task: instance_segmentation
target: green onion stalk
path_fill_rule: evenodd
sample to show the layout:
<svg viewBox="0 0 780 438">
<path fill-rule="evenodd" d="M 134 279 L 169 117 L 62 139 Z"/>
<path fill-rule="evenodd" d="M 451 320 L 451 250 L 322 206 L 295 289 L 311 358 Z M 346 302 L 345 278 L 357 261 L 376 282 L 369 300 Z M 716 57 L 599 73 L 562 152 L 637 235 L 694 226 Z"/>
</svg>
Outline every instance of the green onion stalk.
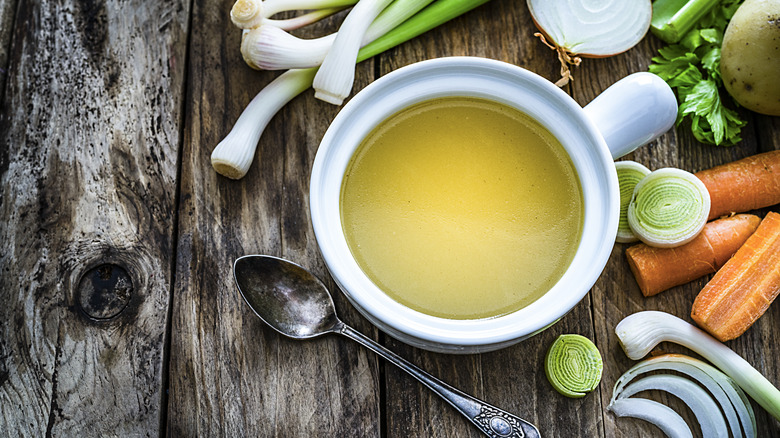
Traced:
<svg viewBox="0 0 780 438">
<path fill-rule="evenodd" d="M 259 139 L 268 123 L 279 110 L 296 96 L 311 87 L 318 67 L 302 69 L 291 69 L 276 78 L 255 96 L 239 117 L 231 131 L 214 149 L 211 156 L 212 165 L 217 172 L 231 179 L 240 179 L 247 173 L 251 165 Z M 360 49 L 356 62 L 361 62 L 422 34 L 485 3 L 490 0 L 437 0 L 382 36 Z"/>
<path fill-rule="evenodd" d="M 622 320 L 615 328 L 615 332 L 624 351 L 629 358 L 636 360 L 642 359 L 657 345 L 662 342 L 673 342 L 688 348 L 701 355 L 733 380 L 774 418 L 780 420 L 780 391 L 749 363 L 735 352 L 702 330 L 679 318 L 668 313 L 656 311 L 642 311 L 630 315 Z"/>
</svg>

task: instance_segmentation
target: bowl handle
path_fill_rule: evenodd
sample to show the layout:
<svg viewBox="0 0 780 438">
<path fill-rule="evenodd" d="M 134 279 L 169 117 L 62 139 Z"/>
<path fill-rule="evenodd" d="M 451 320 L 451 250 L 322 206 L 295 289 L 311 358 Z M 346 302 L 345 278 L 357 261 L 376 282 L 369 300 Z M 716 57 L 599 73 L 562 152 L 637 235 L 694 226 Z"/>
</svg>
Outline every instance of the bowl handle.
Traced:
<svg viewBox="0 0 780 438">
<path fill-rule="evenodd" d="M 671 88 L 657 75 L 647 72 L 638 72 L 625 77 L 609 87 L 584 108 L 585 113 L 595 124 L 603 136 L 614 159 L 619 158 L 652 141 L 672 128 L 677 116 L 677 100 Z"/>
</svg>

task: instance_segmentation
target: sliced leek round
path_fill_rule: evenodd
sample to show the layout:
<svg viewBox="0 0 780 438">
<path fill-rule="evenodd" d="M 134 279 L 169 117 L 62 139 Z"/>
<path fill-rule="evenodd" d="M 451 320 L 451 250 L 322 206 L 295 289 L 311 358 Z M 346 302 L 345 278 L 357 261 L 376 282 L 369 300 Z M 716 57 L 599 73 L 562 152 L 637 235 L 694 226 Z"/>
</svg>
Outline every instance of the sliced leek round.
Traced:
<svg viewBox="0 0 780 438">
<path fill-rule="evenodd" d="M 624 243 L 637 242 L 638 238 L 631 229 L 628 222 L 627 211 L 636 185 L 647 175 L 652 172 L 648 168 L 641 164 L 633 161 L 617 161 L 615 165 L 618 177 L 620 194 L 620 215 L 616 241 L 620 243 Z"/>
<path fill-rule="evenodd" d="M 706 223 L 710 208 L 710 198 L 708 190 L 700 180 L 690 172 L 675 168 L 663 168 L 650 173 L 636 185 L 627 213 L 628 222 L 631 229 L 638 238 L 648 245 L 656 247 L 669 248 L 683 245 L 696 237 Z"/>
<path fill-rule="evenodd" d="M 573 398 L 581 398 L 598 386 L 601 378 L 603 367 L 602 359 L 599 351 L 592 341 L 583 336 L 574 334 L 560 335 L 549 349 L 545 361 L 545 372 L 550 383 L 562 395 Z"/>
</svg>

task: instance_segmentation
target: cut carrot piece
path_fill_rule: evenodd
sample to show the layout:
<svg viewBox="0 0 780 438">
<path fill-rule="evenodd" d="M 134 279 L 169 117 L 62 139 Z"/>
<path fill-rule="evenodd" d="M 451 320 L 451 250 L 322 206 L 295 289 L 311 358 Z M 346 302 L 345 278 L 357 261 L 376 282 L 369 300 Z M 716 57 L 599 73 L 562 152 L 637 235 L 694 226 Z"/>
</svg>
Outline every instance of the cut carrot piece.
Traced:
<svg viewBox="0 0 780 438">
<path fill-rule="evenodd" d="M 691 317 L 701 327 L 721 341 L 731 340 L 741 335 L 762 315 L 780 292 L 780 214 L 771 211 L 763 220 L 755 232 L 736 253 L 715 275 L 694 300 Z"/>
<path fill-rule="evenodd" d="M 759 154 L 699 172 L 694 174 L 704 183 L 710 193 L 711 203 L 709 220 L 733 213 L 738 213 L 771 206 L 780 203 L 780 150 Z"/>
<path fill-rule="evenodd" d="M 663 248 L 651 247 L 645 244 L 639 244 L 626 249 L 626 255 L 629 265 L 644 296 L 651 296 L 676 286 L 687 283 L 708 274 L 716 272 L 731 257 L 756 229 L 761 221 L 757 215 L 742 214 L 714 221 L 706 224 L 699 235 L 687 244 L 673 248 Z"/>
</svg>

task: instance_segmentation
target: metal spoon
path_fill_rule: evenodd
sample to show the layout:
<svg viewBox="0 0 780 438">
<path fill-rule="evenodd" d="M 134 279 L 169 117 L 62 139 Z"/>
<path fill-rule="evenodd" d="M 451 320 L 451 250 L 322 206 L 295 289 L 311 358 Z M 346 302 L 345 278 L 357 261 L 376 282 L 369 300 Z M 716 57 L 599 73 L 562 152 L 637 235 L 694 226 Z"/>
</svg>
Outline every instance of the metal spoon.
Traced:
<svg viewBox="0 0 780 438">
<path fill-rule="evenodd" d="M 325 285 L 308 271 L 291 262 L 271 256 L 249 255 L 235 260 L 234 274 L 240 293 L 258 317 L 278 332 L 294 339 L 307 339 L 330 333 L 341 334 L 359 343 L 378 354 L 410 374 L 443 398 L 464 415 L 485 434 L 490 437 L 501 438 L 540 437 L 539 432 L 533 424 L 483 402 L 440 381 L 389 350 L 348 326 L 338 319 L 332 299 Z"/>
</svg>

